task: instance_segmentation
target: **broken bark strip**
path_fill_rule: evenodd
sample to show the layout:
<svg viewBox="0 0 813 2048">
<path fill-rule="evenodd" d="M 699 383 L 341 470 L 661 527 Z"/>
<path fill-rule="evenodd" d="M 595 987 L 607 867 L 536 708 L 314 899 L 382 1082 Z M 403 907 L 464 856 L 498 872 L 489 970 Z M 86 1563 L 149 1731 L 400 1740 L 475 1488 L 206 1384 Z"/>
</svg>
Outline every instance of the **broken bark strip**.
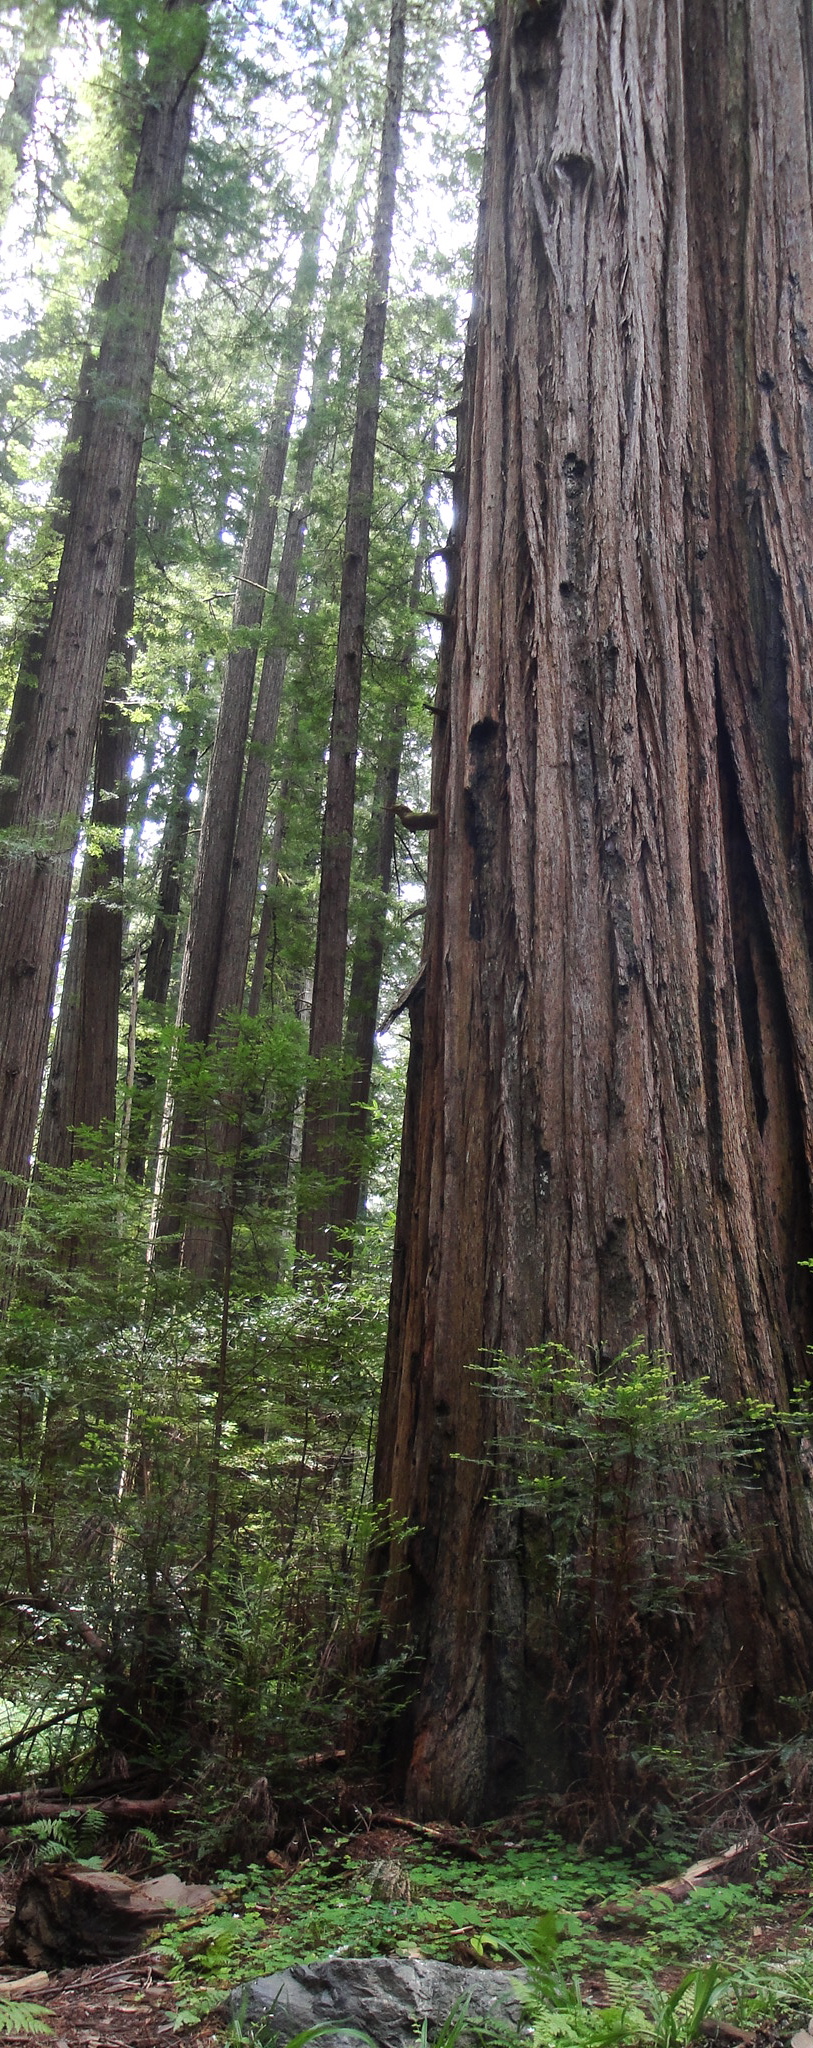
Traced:
<svg viewBox="0 0 813 2048">
<path fill-rule="evenodd" d="M 69 519 L 41 663 L 36 719 L 21 769 L 12 820 L 28 848 L 3 855 L 0 877 L 3 915 L 0 924 L 0 1165 L 19 1180 L 0 1186 L 0 1222 L 13 1226 L 18 1214 L 33 1141 L 48 1040 L 52 1000 L 70 890 L 72 856 L 100 715 L 105 673 L 127 537 L 133 526 L 134 500 L 194 106 L 197 74 L 206 41 L 207 15 L 202 0 L 179 0 L 158 16 L 155 47 L 144 80 L 145 113 L 118 264 L 112 282 L 91 397 L 91 415 L 81 448 L 81 475 Z"/>
<path fill-rule="evenodd" d="M 321 870 L 310 1035 L 310 1054 L 316 1062 L 338 1053 L 342 1043 L 362 660 L 381 377 L 386 327 L 404 73 L 406 0 L 394 0 L 391 16 L 386 91 L 371 264 L 360 359 L 357 406 L 349 479 L 333 704 L 321 849 Z M 323 1186 L 333 1170 L 337 1084 L 330 1059 L 324 1072 L 313 1080 L 306 1103 L 301 1168 L 304 1189 L 296 1233 L 298 1249 L 324 1259 L 330 1249 L 331 1202 Z"/>
</svg>

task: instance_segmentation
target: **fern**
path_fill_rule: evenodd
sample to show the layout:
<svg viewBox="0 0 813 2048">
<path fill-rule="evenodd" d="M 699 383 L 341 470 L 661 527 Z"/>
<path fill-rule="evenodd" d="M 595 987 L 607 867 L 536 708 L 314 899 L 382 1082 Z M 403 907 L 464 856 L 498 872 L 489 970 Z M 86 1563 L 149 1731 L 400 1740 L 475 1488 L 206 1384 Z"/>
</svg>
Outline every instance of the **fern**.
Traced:
<svg viewBox="0 0 813 2048">
<path fill-rule="evenodd" d="M 36 2035 L 41 2036 L 50 2035 L 52 2031 L 49 2014 L 47 2008 L 39 2004 L 16 1999 L 0 1997 L 0 2035 Z"/>
</svg>

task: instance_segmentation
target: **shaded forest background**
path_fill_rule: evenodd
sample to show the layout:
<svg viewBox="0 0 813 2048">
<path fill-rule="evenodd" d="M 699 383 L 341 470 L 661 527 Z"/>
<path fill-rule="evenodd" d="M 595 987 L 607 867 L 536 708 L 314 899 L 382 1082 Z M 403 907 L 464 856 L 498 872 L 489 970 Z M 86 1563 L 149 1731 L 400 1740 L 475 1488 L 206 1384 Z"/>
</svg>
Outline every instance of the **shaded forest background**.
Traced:
<svg viewBox="0 0 813 2048">
<path fill-rule="evenodd" d="M 202 1753 L 223 1767 L 347 1742 L 398 1673 L 365 1671 L 363 1564 L 377 1527 L 370 1494 L 406 1055 L 398 1005 L 420 962 L 434 669 L 444 588 L 457 397 L 479 173 L 480 36 L 420 5 L 409 8 L 391 266 L 386 186 L 398 149 L 394 70 L 404 11 L 377 5 L 76 5 L 32 0 L 6 16 L 0 50 L 4 310 L 0 338 L 3 695 L 6 733 L 0 792 L 6 901 L 30 879 L 4 1004 L 37 985 L 47 1027 L 59 967 L 41 1099 L 20 1108 L 21 1068 L 39 1098 L 38 1057 L 27 1010 L 23 1055 L 5 1048 L 5 1280 L 0 1419 L 5 1486 L 0 1551 L 0 1768 L 9 1774 L 166 1773 Z M 93 594 L 82 598 L 88 641 L 106 603 L 116 606 L 92 771 L 67 767 L 59 819 L 36 786 L 48 676 L 60 561 L 90 528 L 79 499 L 95 466 L 107 507 L 96 530 Z M 331 726 L 338 634 L 347 613 L 345 523 L 349 504 L 370 517 L 368 584 L 355 625 L 363 653 L 352 788 L 325 855 L 324 790 L 342 752 Z M 153 172 L 185 94 L 192 124 L 182 183 L 154 219 L 175 232 L 162 310 L 152 269 Z M 338 957 L 339 1016 L 310 1034 L 320 896 L 347 851 L 349 895 L 321 912 Z M 58 703 L 50 759 L 82 750 Z M 384 342 L 377 444 L 369 381 Z M 130 466 L 135 501 L 113 532 Z M 70 889 L 66 939 L 48 949 Z"/>
</svg>

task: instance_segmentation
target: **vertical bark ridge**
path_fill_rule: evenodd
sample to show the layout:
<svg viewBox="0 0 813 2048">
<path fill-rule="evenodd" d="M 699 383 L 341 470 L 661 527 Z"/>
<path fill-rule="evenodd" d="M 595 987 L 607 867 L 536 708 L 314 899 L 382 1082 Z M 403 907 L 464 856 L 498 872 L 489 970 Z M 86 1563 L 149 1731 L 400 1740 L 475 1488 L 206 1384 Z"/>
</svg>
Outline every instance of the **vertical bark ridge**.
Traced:
<svg viewBox="0 0 813 2048">
<path fill-rule="evenodd" d="M 468 1369 L 481 1353 L 553 1341 L 608 1359 L 640 1335 L 734 1402 L 749 1392 L 782 1407 L 806 1368 L 813 1302 L 795 1267 L 811 1236 L 811 849 L 810 538 L 813 515 L 807 334 L 813 308 L 808 66 L 798 0 L 566 1 L 558 8 L 501 5 L 495 25 L 483 226 L 461 445 L 460 567 L 445 658 L 450 720 L 435 767 L 441 819 L 429 898 L 422 1050 L 407 1114 L 415 1138 L 403 1184 L 377 1487 L 419 1525 L 400 1596 L 421 1665 L 406 1791 L 416 1809 L 470 1813 L 509 1795 L 532 1740 L 520 1710 L 524 1662 L 545 1656 L 518 1625 L 524 1583 L 518 1531 L 490 1505 L 481 1447 L 512 1422 L 490 1413 Z M 674 1655 L 683 1710 L 727 1738 L 768 1723 L 807 1666 L 813 1639 L 810 1530 L 796 1451 L 786 1442 L 769 1466 L 761 1501 L 686 1504 L 686 1515 L 745 1534 L 741 1570 L 704 1588 Z"/>
</svg>

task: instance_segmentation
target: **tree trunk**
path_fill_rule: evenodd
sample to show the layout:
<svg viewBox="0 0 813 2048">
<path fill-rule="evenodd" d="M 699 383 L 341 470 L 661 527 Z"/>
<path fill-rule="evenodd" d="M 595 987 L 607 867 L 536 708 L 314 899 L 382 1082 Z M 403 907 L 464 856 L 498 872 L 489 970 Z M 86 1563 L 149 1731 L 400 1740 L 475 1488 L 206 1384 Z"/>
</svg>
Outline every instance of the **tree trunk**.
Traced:
<svg viewBox="0 0 813 2048">
<path fill-rule="evenodd" d="M 212 1015 L 214 1023 L 225 1011 L 240 1007 L 243 1001 L 268 802 L 269 786 L 309 504 L 322 437 L 336 335 L 336 319 L 346 283 L 363 180 L 361 176 L 351 199 L 331 281 L 322 335 L 314 358 L 310 402 L 297 453 L 293 496 L 277 578 L 271 624 L 274 642 L 266 652 L 261 673 L 234 845 L 226 913 L 218 962 Z"/>
<path fill-rule="evenodd" d="M 813 399 L 807 335 L 813 325 L 810 38 L 797 0 L 579 0 L 502 3 L 495 24 L 474 325 L 460 419 L 462 464 L 436 743 L 425 992 L 417 997 L 376 1494 L 416 1528 L 386 1620 L 411 1636 L 420 1675 L 406 1743 L 406 1795 L 415 1811 L 470 1815 L 505 1803 L 529 1774 L 544 1710 L 532 1594 L 515 1517 L 497 1507 L 485 1448 L 506 1423 L 468 1369 L 484 1352 L 518 1356 L 547 1339 L 606 1360 L 637 1337 L 670 1353 L 679 1378 L 701 1375 L 731 1404 L 750 1395 L 782 1409 L 805 1376 L 813 1325 L 809 1276 L 813 1152 L 811 590 Z M 813 1642 L 813 1547 L 795 1440 L 776 1430 L 756 1489 L 716 1509 L 687 1498 L 686 1520 L 703 1521 L 709 1568 L 656 1673 L 680 1717 L 723 1740 L 761 1739 L 778 1725 L 781 1696 L 807 1691 Z M 712 1569 L 722 1521 L 744 1544 L 727 1572 Z"/>
<path fill-rule="evenodd" d="M 81 478 L 69 522 L 41 664 L 36 720 L 20 773 L 13 823 L 28 840 L 28 851 L 5 856 L 2 866 L 3 919 L 0 934 L 0 1013 L 3 1019 L 0 1107 L 0 1160 L 5 1171 L 24 1178 L 33 1141 L 58 961 L 70 888 L 71 859 L 101 708 L 102 690 L 127 535 L 132 525 L 136 484 L 192 117 L 196 76 L 205 43 L 206 13 L 200 0 L 169 0 L 159 19 L 160 41 L 145 78 L 145 111 L 131 197 L 94 380 L 91 419 L 81 448 Z M 5 1183 L 0 1201 L 0 1221 L 12 1223 L 20 1206 L 20 1187 Z"/>
<path fill-rule="evenodd" d="M 344 107 L 344 63 L 340 62 L 325 136 L 322 143 L 299 263 L 281 346 L 280 364 L 233 611 L 234 646 L 228 657 L 206 789 L 179 1006 L 179 1019 L 192 1043 L 206 1043 L 212 1026 L 216 976 L 221 952 L 256 669 L 259 634 L 263 619 L 280 496 L 282 490 L 294 407 L 302 370 L 318 272 L 318 253 L 330 191 L 330 179 Z M 352 45 L 349 31 L 345 51 Z"/>
<path fill-rule="evenodd" d="M 187 711 L 179 738 L 173 783 L 159 855 L 157 905 L 145 961 L 136 1034 L 136 1060 L 127 1149 L 127 1173 L 136 1181 L 143 1182 L 159 1107 L 157 1084 L 160 1034 L 164 1021 L 178 939 L 177 927 L 183 888 L 184 865 L 192 815 L 191 788 L 195 778 L 203 717 L 195 704 Z"/>
<path fill-rule="evenodd" d="M 342 1042 L 358 732 L 369 548 L 381 377 L 386 325 L 404 71 L 406 0 L 393 0 L 373 246 L 359 368 L 357 408 L 349 478 L 334 692 L 321 849 L 321 869 L 310 1037 L 311 1056 L 326 1063 L 308 1090 L 302 1152 L 303 1191 L 297 1230 L 298 1249 L 323 1258 L 330 1252 L 331 1200 L 329 1186 L 335 1163 L 338 1076 L 335 1059 Z"/>
<path fill-rule="evenodd" d="M 344 1156 L 340 1183 L 334 1201 L 334 1227 L 341 1233 L 350 1232 L 357 1221 L 365 1170 L 365 1148 L 369 1133 L 375 1039 L 384 958 L 388 908 L 395 844 L 395 812 L 406 722 L 409 678 L 415 652 L 416 633 L 414 625 L 401 655 L 402 683 L 399 702 L 391 706 L 381 744 L 363 876 L 365 902 L 360 910 L 353 953 L 345 1035 L 347 1107 L 340 1142 Z M 409 602 L 414 614 L 419 608 L 427 542 L 427 519 L 425 502 L 418 547 L 415 555 Z M 343 1250 L 346 1262 L 351 1247 L 346 1241 Z"/>
<path fill-rule="evenodd" d="M 4 227 L 12 202 L 16 180 L 19 174 L 33 126 L 38 98 L 50 66 L 53 49 L 64 7 L 49 0 L 29 0 L 23 44 L 10 92 L 0 115 L 0 230 Z"/>
<path fill-rule="evenodd" d="M 101 828 L 109 837 L 99 850 L 92 846 L 85 855 L 70 940 L 61 1000 L 37 1145 L 38 1163 L 64 1168 L 81 1156 L 74 1135 L 77 1126 L 113 1131 L 116 1113 L 123 924 L 124 837 L 127 814 L 126 774 L 132 734 L 127 709 L 132 668 L 132 633 L 135 605 L 136 536 L 133 530 L 126 543 L 122 586 L 116 611 L 111 663 L 98 735 L 90 831 Z"/>
<path fill-rule="evenodd" d="M 320 447 L 336 336 L 336 318 L 347 277 L 363 180 L 363 169 L 353 192 L 333 273 L 322 335 L 314 358 L 310 402 L 298 449 L 293 497 L 279 567 L 270 628 L 275 640 L 264 656 L 244 777 L 212 1000 L 211 1033 L 222 1032 L 224 1015 L 243 1004 L 267 811 L 269 786 L 310 497 Z M 203 1276 L 223 1255 L 223 1232 L 211 1219 L 213 1192 L 219 1215 L 229 1203 L 240 1130 L 236 1105 L 232 1104 L 230 1116 L 214 1121 L 207 1138 L 203 1199 L 194 1194 L 183 1240 L 182 1263 Z"/>
<path fill-rule="evenodd" d="M 25 631 L 0 766 L 0 829 L 7 829 L 14 821 L 21 769 L 35 728 L 41 665 L 48 623 L 56 592 L 56 582 L 35 600 L 35 612 Z M 64 542 L 82 478 L 82 449 L 92 416 L 92 387 L 97 358 L 94 343 L 89 343 L 84 353 L 66 437 L 61 454 L 50 510 L 50 531 Z M 99 316 L 109 304 L 112 277 L 101 280 L 95 293 L 94 313 Z"/>
</svg>

